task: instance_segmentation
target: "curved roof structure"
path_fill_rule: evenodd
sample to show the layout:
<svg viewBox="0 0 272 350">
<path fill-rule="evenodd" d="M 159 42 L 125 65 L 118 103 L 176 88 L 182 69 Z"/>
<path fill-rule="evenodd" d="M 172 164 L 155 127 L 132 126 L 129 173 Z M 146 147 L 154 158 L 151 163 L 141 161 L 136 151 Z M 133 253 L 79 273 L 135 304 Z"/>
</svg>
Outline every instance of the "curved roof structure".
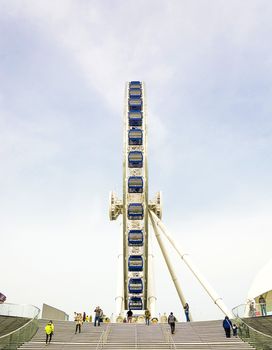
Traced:
<svg viewBox="0 0 272 350">
<path fill-rule="evenodd" d="M 272 281 L 271 277 L 272 273 L 272 258 L 259 272 L 254 279 L 248 293 L 248 299 L 252 300 L 262 294 L 272 290 Z"/>
</svg>

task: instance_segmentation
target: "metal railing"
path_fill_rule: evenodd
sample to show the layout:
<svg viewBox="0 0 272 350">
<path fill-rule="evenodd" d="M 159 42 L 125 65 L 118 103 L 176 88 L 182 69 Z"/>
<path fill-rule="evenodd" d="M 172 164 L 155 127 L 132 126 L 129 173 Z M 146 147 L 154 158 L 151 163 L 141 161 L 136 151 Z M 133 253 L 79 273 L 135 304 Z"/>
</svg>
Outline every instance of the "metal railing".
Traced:
<svg viewBox="0 0 272 350">
<path fill-rule="evenodd" d="M 135 334 L 134 332 L 135 338 L 135 344 L 134 348 L 137 349 L 138 349 L 138 337 L 137 326 L 135 322 L 134 328 Z"/>
<path fill-rule="evenodd" d="M 107 342 L 109 333 L 111 329 L 111 323 L 108 323 L 106 329 L 102 331 L 101 335 L 97 344 L 96 350 L 100 350 L 104 348 L 104 346 Z"/>
<path fill-rule="evenodd" d="M 160 327 L 162 331 L 165 341 L 168 343 L 169 349 L 176 349 L 176 346 L 172 336 L 169 329 L 167 328 L 166 323 L 160 323 Z"/>
<path fill-rule="evenodd" d="M 249 304 L 242 304 L 232 309 L 232 311 L 236 318 L 236 322 L 238 327 L 238 335 L 242 340 L 247 342 L 253 346 L 258 350 L 268 350 L 272 349 L 272 336 L 263 333 L 255 329 L 247 323 L 246 318 L 251 317 L 248 312 L 249 308 Z"/>
<path fill-rule="evenodd" d="M 7 349 L 11 350 L 16 349 L 25 342 L 30 340 L 34 335 L 38 329 L 38 316 L 40 312 L 40 309 L 32 305 L 22 305 L 10 304 L 6 303 L 0 305 L 0 316 L 12 316 L 30 318 L 24 325 L 13 331 L 0 337 L 0 349 Z"/>
<path fill-rule="evenodd" d="M 272 305 L 270 302 L 265 304 L 261 304 L 251 301 L 246 304 L 242 304 L 236 307 L 237 311 L 235 312 L 239 313 L 239 316 L 244 318 L 249 317 L 256 317 L 263 316 L 272 315 Z"/>
</svg>

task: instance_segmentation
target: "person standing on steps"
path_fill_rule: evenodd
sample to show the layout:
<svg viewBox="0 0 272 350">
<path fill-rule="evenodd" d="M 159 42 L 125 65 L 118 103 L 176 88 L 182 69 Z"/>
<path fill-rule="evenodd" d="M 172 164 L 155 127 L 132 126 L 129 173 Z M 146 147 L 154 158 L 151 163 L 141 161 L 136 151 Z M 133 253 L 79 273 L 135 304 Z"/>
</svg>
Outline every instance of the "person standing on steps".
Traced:
<svg viewBox="0 0 272 350">
<path fill-rule="evenodd" d="M 174 315 L 173 316 L 173 312 L 172 311 L 168 317 L 168 324 L 170 325 L 171 333 L 172 334 L 176 333 L 175 332 L 175 322 L 177 321 Z"/>
<path fill-rule="evenodd" d="M 127 322 L 129 323 L 133 322 L 132 321 L 133 312 L 132 312 L 130 308 L 127 312 Z"/>
<path fill-rule="evenodd" d="M 233 330 L 233 336 L 237 338 L 238 336 L 238 328 L 235 323 L 234 325 L 233 323 L 233 328 L 232 326 Z"/>
<path fill-rule="evenodd" d="M 147 310 L 149 309 L 145 310 L 145 324 L 149 326 L 150 323 L 150 319 L 151 315 L 149 310 Z"/>
<path fill-rule="evenodd" d="M 83 321 L 81 313 L 78 313 L 76 317 L 75 316 L 76 326 L 75 333 L 76 335 L 78 330 L 80 334 L 81 332 L 81 328 Z"/>
<path fill-rule="evenodd" d="M 95 312 L 95 316 L 94 325 L 95 327 L 97 322 L 98 322 L 98 326 L 100 326 L 100 321 L 103 314 L 103 312 L 101 308 L 99 307 L 101 306 L 97 306 L 94 311 Z"/>
<path fill-rule="evenodd" d="M 185 303 L 184 308 L 185 315 L 186 319 L 186 322 L 190 322 L 189 311 L 189 307 L 188 303 Z"/>
<path fill-rule="evenodd" d="M 54 333 L 54 325 L 52 321 L 53 320 L 50 320 L 45 327 L 46 339 L 46 345 L 51 343 L 52 337 Z"/>
<path fill-rule="evenodd" d="M 226 337 L 228 338 L 232 337 L 231 336 L 232 323 L 228 316 L 226 316 L 223 322 L 223 327 L 225 331 Z"/>
<path fill-rule="evenodd" d="M 255 304 L 254 306 L 254 301 L 250 301 L 249 308 L 249 317 L 255 317 L 256 313 Z"/>
<path fill-rule="evenodd" d="M 266 305 L 266 301 L 264 297 L 263 296 L 262 294 L 259 299 L 259 302 L 261 310 L 262 316 L 267 316 Z"/>
</svg>

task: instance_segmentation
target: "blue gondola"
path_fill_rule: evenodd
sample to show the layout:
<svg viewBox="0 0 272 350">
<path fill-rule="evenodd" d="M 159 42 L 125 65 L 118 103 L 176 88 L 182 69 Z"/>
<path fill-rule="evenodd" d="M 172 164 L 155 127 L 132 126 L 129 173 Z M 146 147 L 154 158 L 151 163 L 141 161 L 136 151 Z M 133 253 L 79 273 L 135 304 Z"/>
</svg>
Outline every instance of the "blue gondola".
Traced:
<svg viewBox="0 0 272 350">
<path fill-rule="evenodd" d="M 132 111 L 141 111 L 142 107 L 142 99 L 140 98 L 130 98 L 128 102 L 129 106 L 129 110 Z"/>
<path fill-rule="evenodd" d="M 142 93 L 141 89 L 133 89 L 135 88 L 129 90 L 129 98 L 140 98 L 142 94 Z"/>
<path fill-rule="evenodd" d="M 142 193 L 143 191 L 143 178 L 140 176 L 132 176 L 128 178 L 128 192 L 131 193 Z"/>
<path fill-rule="evenodd" d="M 143 244 L 143 231 L 141 230 L 130 230 L 128 234 L 128 245 L 131 246 L 142 246 Z"/>
<path fill-rule="evenodd" d="M 129 300 L 129 309 L 134 310 L 141 310 L 143 309 L 143 305 L 142 298 L 138 297 L 131 297 Z"/>
<path fill-rule="evenodd" d="M 128 285 L 129 293 L 133 293 L 138 294 L 143 292 L 143 283 L 141 278 L 131 278 Z"/>
<path fill-rule="evenodd" d="M 143 141 L 143 134 L 142 130 L 134 128 L 130 130 L 129 131 L 128 133 L 129 145 L 142 145 Z"/>
<path fill-rule="evenodd" d="M 144 215 L 144 211 L 143 204 L 141 203 L 132 203 L 128 205 L 128 219 L 131 220 L 142 220 Z"/>
<path fill-rule="evenodd" d="M 128 267 L 129 271 L 142 271 L 143 269 L 143 261 L 142 256 L 138 255 L 130 255 L 128 261 Z"/>
<path fill-rule="evenodd" d="M 130 151 L 128 155 L 128 164 L 129 168 L 142 168 L 143 164 L 143 157 L 142 152 L 138 151 Z"/>
<path fill-rule="evenodd" d="M 139 81 L 132 81 L 129 83 L 129 87 L 130 89 L 135 88 L 140 89 L 141 87 L 141 82 Z"/>
<path fill-rule="evenodd" d="M 133 112 L 134 111 L 128 113 L 130 114 L 128 114 L 129 120 L 129 126 L 142 126 L 142 113 L 138 111 L 139 112 L 135 111 Z"/>
</svg>

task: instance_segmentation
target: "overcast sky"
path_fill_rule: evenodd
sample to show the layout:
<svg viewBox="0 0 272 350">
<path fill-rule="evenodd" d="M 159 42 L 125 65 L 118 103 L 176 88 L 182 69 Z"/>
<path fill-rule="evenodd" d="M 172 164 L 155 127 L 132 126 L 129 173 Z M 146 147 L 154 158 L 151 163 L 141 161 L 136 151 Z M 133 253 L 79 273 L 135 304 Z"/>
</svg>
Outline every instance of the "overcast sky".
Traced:
<svg viewBox="0 0 272 350">
<path fill-rule="evenodd" d="M 122 195 L 122 125 L 125 81 L 145 80 L 147 94 L 148 130 L 149 193 L 152 198 L 156 191 L 162 190 L 164 202 L 163 220 L 175 239 L 188 253 L 210 283 L 230 308 L 244 302 L 253 279 L 262 266 L 271 258 L 272 204 L 272 101 L 271 97 L 272 75 L 272 4 L 270 0 L 198 0 L 81 1 L 69 0 L 0 0 L 0 212 L 1 258 L 0 291 L 7 296 L 7 302 L 31 304 L 41 307 L 43 302 L 71 313 L 85 310 L 88 314 L 99 304 L 108 316 L 115 311 L 117 264 L 120 231 L 118 222 L 110 222 L 108 216 L 108 196 L 111 189 Z M 170 250 L 177 273 L 194 319 L 215 319 L 223 317 L 174 252 Z M 181 321 L 184 317 L 177 295 L 154 239 L 156 288 L 158 313 L 173 311 Z"/>
</svg>

